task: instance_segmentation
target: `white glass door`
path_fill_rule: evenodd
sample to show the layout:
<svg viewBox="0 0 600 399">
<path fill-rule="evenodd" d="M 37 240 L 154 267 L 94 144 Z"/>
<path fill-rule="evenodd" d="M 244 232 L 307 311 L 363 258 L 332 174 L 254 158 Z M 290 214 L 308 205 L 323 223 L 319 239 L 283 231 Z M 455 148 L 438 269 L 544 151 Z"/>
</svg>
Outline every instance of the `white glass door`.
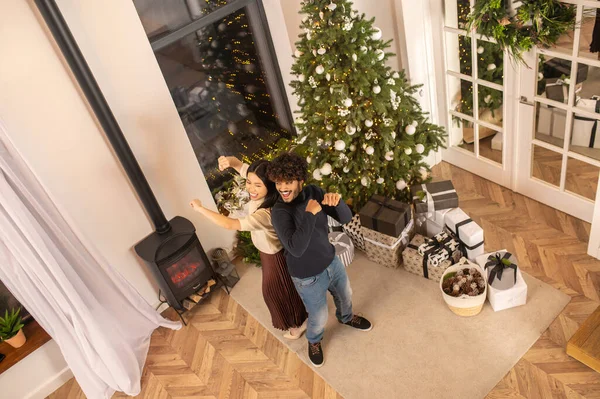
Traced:
<svg viewBox="0 0 600 399">
<path fill-rule="evenodd" d="M 588 222 L 592 221 L 600 168 L 600 92 L 600 64 L 598 52 L 590 52 L 596 20 L 596 8 L 590 7 L 591 1 L 577 0 L 568 3 L 577 3 L 577 20 L 581 22 L 575 32 L 562 37 L 557 45 L 550 49 L 536 49 L 526 56 L 526 61 L 530 68 L 521 67 L 519 90 L 519 136 L 516 148 L 516 173 L 515 190 L 537 200 Z M 594 45 L 600 47 L 600 41 Z"/>
<path fill-rule="evenodd" d="M 476 34 L 467 35 L 465 28 L 466 19 L 475 0 L 444 0 L 444 20 L 445 68 L 444 72 L 447 116 L 446 125 L 448 133 L 448 149 L 443 152 L 443 160 L 507 187 L 511 187 L 512 143 L 516 109 L 513 90 L 516 72 L 513 66 L 495 42 Z"/>
</svg>

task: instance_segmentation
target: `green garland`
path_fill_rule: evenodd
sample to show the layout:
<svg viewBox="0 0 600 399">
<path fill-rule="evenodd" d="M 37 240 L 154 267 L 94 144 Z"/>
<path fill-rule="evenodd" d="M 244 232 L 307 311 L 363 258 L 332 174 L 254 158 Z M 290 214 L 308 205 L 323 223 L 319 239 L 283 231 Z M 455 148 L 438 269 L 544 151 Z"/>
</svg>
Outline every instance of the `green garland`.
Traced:
<svg viewBox="0 0 600 399">
<path fill-rule="evenodd" d="M 522 0 L 514 15 L 509 14 L 505 5 L 505 0 L 476 0 L 473 10 L 469 16 L 466 28 L 470 32 L 476 32 L 486 37 L 495 39 L 500 48 L 507 51 L 514 60 L 525 63 L 522 55 L 536 46 L 548 48 L 553 46 L 563 34 L 575 29 L 576 23 L 576 7 L 556 0 Z"/>
</svg>

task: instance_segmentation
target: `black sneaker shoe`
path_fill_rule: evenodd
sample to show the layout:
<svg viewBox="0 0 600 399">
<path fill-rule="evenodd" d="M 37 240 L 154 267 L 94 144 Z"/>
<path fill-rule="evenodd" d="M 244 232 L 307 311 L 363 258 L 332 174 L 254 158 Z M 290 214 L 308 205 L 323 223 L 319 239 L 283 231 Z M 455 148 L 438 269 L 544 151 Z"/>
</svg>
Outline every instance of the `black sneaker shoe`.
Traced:
<svg viewBox="0 0 600 399">
<path fill-rule="evenodd" d="M 321 346 L 321 342 L 316 343 L 312 345 L 309 341 L 308 348 L 308 355 L 311 362 L 315 367 L 320 367 L 322 366 L 324 362 L 324 358 L 323 351 Z"/>
<path fill-rule="evenodd" d="M 354 315 L 352 319 L 348 322 L 344 323 L 343 324 L 347 325 L 362 331 L 370 331 L 372 328 L 372 324 L 367 319 L 363 317 L 358 315 Z"/>
</svg>

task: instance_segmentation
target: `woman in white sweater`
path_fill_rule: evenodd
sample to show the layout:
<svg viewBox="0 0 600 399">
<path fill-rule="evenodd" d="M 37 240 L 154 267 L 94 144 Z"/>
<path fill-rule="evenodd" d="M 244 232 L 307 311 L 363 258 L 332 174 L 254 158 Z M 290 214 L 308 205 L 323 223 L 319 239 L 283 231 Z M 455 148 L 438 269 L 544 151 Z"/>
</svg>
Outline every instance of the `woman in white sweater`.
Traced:
<svg viewBox="0 0 600 399">
<path fill-rule="evenodd" d="M 271 209 L 278 197 L 278 193 L 273 182 L 269 181 L 267 177 L 268 161 L 260 160 L 249 166 L 234 157 L 223 157 L 219 157 L 219 169 L 223 170 L 232 167 L 246 179 L 246 188 L 250 196 L 249 209 L 249 215 L 243 218 L 237 219 L 230 218 L 205 208 L 198 199 L 193 200 L 190 204 L 194 210 L 202 214 L 212 222 L 222 227 L 233 230 L 250 231 L 253 243 L 260 253 L 263 274 L 262 287 L 263 297 L 271 315 L 273 326 L 278 329 L 286 331 L 284 337 L 290 339 L 298 339 L 306 329 L 307 314 L 303 303 L 297 292 L 289 274 L 282 247 L 271 222 Z"/>
</svg>

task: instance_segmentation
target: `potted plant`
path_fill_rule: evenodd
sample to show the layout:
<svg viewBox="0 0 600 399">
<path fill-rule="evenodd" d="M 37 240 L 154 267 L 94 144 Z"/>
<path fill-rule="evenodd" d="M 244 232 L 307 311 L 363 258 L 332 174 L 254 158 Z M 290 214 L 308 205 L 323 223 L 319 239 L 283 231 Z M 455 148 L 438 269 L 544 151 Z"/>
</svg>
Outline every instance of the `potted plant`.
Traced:
<svg viewBox="0 0 600 399">
<path fill-rule="evenodd" d="M 0 339 L 6 342 L 15 348 L 19 348 L 26 342 L 26 338 L 22 329 L 24 325 L 20 316 L 19 316 L 21 308 L 16 308 L 18 309 L 13 308 L 10 314 L 6 309 L 4 317 L 0 317 Z"/>
</svg>

